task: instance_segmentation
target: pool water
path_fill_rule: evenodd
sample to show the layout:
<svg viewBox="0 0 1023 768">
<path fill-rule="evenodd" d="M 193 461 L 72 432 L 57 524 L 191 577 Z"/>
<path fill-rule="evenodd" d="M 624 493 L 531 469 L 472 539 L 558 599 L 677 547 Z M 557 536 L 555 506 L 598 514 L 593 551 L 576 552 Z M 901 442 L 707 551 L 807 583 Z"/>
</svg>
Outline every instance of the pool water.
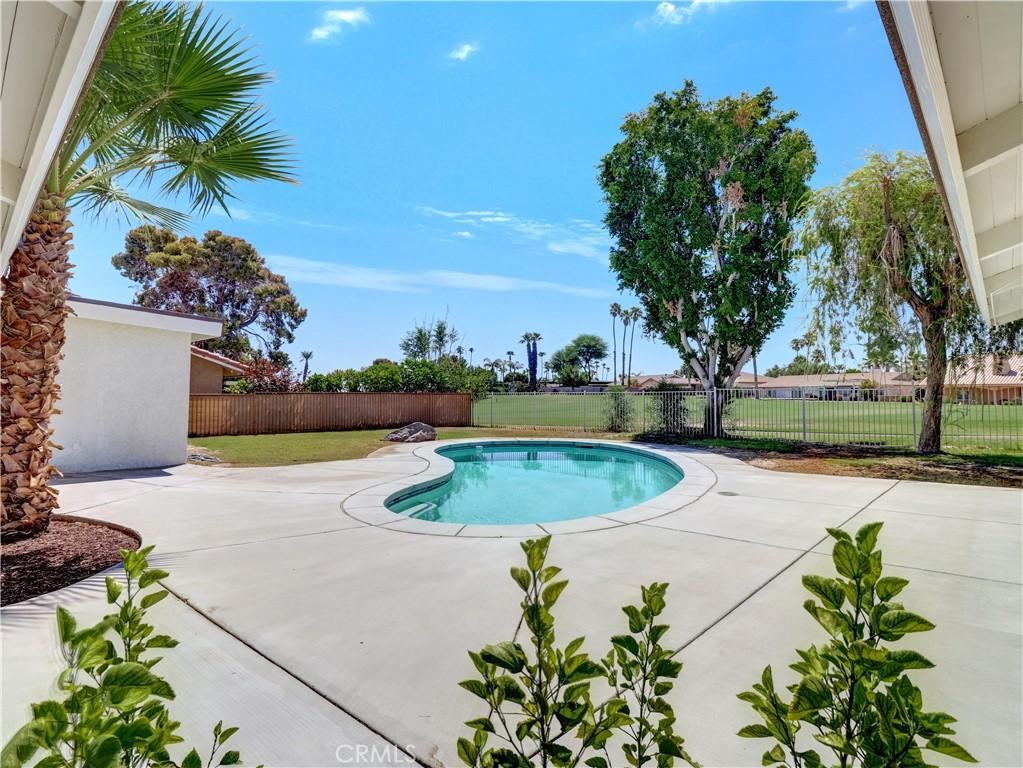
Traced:
<svg viewBox="0 0 1023 768">
<path fill-rule="evenodd" d="M 666 460 L 642 452 L 614 447 L 564 443 L 548 443 L 538 446 L 519 444 L 462 445 L 439 449 L 437 453 L 450 459 L 455 463 L 454 473 L 438 485 L 388 499 L 387 507 L 394 512 L 429 521 L 474 524 L 513 524 L 550 522 L 607 513 L 639 504 L 668 490 L 683 479 L 682 471 Z"/>
</svg>

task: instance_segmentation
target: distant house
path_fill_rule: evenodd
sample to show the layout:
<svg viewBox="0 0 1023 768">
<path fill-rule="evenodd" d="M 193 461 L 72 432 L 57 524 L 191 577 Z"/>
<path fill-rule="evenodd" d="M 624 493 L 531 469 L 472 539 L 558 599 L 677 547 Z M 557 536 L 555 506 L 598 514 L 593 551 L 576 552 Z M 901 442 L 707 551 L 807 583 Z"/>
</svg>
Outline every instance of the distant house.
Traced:
<svg viewBox="0 0 1023 768">
<path fill-rule="evenodd" d="M 778 376 L 772 379 L 770 396 L 784 399 L 805 397 L 827 400 L 896 399 L 902 396 L 911 396 L 914 381 L 910 374 L 897 371 L 889 371 L 881 369 L 872 369 L 864 371 Z"/>
<path fill-rule="evenodd" d="M 945 398 L 967 403 L 987 403 L 991 404 L 1020 403 L 1023 398 L 1023 354 L 1011 355 L 988 355 L 978 362 L 972 362 L 947 371 L 945 381 Z M 919 383 L 921 387 L 926 386 L 926 380 Z"/>
<path fill-rule="evenodd" d="M 647 390 L 655 388 L 662 383 L 674 386 L 696 389 L 703 389 L 699 379 L 681 376 L 675 373 L 670 374 L 650 374 L 633 376 L 632 380 L 636 389 Z M 741 389 L 768 388 L 772 386 L 774 380 L 761 374 L 755 377 L 752 372 L 742 371 L 737 378 L 734 387 Z"/>
<path fill-rule="evenodd" d="M 223 355 L 200 348 L 193 345 L 191 349 L 190 372 L 190 394 L 219 394 L 223 392 L 225 382 L 244 376 L 248 371 L 248 367 Z"/>
</svg>

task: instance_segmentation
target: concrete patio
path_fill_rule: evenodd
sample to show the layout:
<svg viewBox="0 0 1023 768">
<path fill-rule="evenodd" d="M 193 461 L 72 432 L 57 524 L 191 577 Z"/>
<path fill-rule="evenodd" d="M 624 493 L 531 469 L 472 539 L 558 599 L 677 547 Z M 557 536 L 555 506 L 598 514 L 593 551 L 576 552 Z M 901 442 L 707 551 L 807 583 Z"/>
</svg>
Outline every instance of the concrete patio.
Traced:
<svg viewBox="0 0 1023 768">
<path fill-rule="evenodd" d="M 154 624 L 183 641 L 160 666 L 179 694 L 174 711 L 188 737 L 206 746 L 210 726 L 221 718 L 242 728 L 233 741 L 248 763 L 272 766 L 459 765 L 453 746 L 465 720 L 484 714 L 456 683 L 473 674 L 465 650 L 512 637 L 519 594 L 507 571 L 522 558 L 517 539 L 435 534 L 358 513 L 382 487 L 418 482 L 431 465 L 410 446 L 393 446 L 363 460 L 253 469 L 190 466 L 70 477 L 61 483 L 61 511 L 131 526 L 158 549 L 153 560 L 172 573 L 165 584 L 176 595 L 153 610 Z M 734 732 L 755 718 L 734 695 L 754 682 L 768 662 L 781 679 L 797 648 L 823 641 L 824 633 L 803 611 L 802 573 L 832 573 L 824 526 L 855 527 L 879 519 L 887 573 L 911 579 L 902 600 L 937 625 L 937 630 L 902 641 L 936 661 L 938 669 L 916 673 L 928 709 L 949 711 L 960 719 L 957 739 L 987 766 L 1023 766 L 1021 691 L 1023 687 L 1023 497 L 1019 490 L 779 473 L 758 469 L 731 458 L 679 448 L 664 448 L 684 465 L 696 489 L 637 522 L 611 516 L 590 530 L 556 533 L 549 558 L 572 582 L 559 603 L 560 639 L 586 633 L 589 652 L 602 657 L 608 637 L 625 628 L 619 606 L 637 600 L 640 584 L 668 580 L 668 641 L 681 647 L 685 666 L 673 697 L 689 751 L 706 766 L 758 766 L 766 742 L 738 739 Z M 62 602 L 84 620 L 104 613 L 102 575 L 62 591 L 2 609 L 4 734 L 26 720 L 29 702 L 51 697 L 58 666 L 52 608 Z"/>
</svg>

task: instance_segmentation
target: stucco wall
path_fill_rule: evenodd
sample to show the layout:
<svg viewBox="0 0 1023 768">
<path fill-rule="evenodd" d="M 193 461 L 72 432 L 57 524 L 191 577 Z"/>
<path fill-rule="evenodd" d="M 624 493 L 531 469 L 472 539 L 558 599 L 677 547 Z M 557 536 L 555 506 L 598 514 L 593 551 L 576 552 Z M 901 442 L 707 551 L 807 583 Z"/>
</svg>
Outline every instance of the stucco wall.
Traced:
<svg viewBox="0 0 1023 768">
<path fill-rule="evenodd" d="M 190 367 L 190 392 L 196 394 L 220 394 L 223 390 L 224 369 L 216 363 L 201 358 L 194 355 L 190 355 L 191 362 Z"/>
<path fill-rule="evenodd" d="M 167 466 L 186 461 L 190 347 L 191 335 L 187 333 L 70 316 L 67 321 L 67 339 L 59 379 L 63 393 L 57 407 L 63 412 L 54 418 L 54 441 L 64 449 L 55 452 L 53 463 L 64 472 Z"/>
</svg>

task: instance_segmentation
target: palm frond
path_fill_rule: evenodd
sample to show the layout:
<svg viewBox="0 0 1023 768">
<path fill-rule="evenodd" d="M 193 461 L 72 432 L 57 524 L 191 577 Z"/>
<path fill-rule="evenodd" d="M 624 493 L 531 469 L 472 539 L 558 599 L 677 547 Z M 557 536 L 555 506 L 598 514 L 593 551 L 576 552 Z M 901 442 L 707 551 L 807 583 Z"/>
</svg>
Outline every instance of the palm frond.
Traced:
<svg viewBox="0 0 1023 768">
<path fill-rule="evenodd" d="M 94 180 L 88 187 L 79 194 L 79 200 L 85 212 L 90 215 L 97 216 L 112 211 L 117 218 L 129 222 L 139 221 L 164 227 L 180 232 L 188 222 L 188 216 L 172 209 L 136 198 L 125 188 L 109 177 L 103 177 Z"/>
</svg>

